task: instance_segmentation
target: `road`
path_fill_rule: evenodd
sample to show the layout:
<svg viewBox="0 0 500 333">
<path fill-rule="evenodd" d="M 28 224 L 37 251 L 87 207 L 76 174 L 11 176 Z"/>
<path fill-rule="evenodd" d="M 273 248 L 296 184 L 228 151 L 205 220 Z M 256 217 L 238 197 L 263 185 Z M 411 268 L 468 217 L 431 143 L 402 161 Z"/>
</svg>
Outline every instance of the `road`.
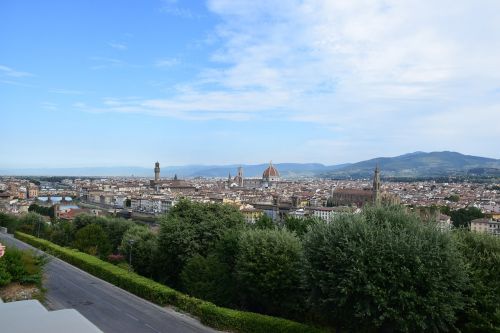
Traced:
<svg viewBox="0 0 500 333">
<path fill-rule="evenodd" d="M 195 319 L 167 308 L 160 307 L 91 275 L 55 257 L 51 257 L 50 262 L 45 266 L 46 280 L 43 285 L 47 289 L 46 298 L 46 305 L 51 310 L 72 308 L 77 310 L 90 321 L 106 333 L 154 333 L 162 332 L 175 333 L 180 332 L 215 333 L 216 331 L 203 325 Z M 8 246 L 13 246 L 23 249 L 36 249 L 29 245 L 14 238 L 10 235 L 0 233 L 0 242 Z"/>
</svg>

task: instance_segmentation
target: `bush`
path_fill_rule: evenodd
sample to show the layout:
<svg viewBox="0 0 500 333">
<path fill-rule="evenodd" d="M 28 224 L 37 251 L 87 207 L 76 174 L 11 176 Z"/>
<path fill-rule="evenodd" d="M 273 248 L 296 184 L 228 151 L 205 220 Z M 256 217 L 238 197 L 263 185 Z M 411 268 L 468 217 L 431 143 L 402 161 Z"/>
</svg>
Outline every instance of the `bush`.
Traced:
<svg viewBox="0 0 500 333">
<path fill-rule="evenodd" d="M 467 270 L 470 280 L 467 292 L 468 300 L 465 309 L 460 315 L 458 325 L 463 332 L 500 332 L 500 238 L 491 235 L 476 233 L 472 233 L 465 230 L 459 230 L 454 232 L 460 251 L 467 262 Z"/>
<path fill-rule="evenodd" d="M 242 304 L 253 311 L 263 312 L 276 315 L 293 316 L 297 314 L 299 310 L 303 310 L 303 303 L 304 295 L 301 281 L 302 251 L 301 243 L 297 237 L 285 230 L 249 230 L 242 233 L 239 242 L 239 250 L 236 260 L 235 272 Z"/>
<path fill-rule="evenodd" d="M 312 293 L 312 307 L 323 319 L 331 324 L 357 331 L 374 330 L 406 332 L 449 330 L 454 325 L 456 311 L 463 309 L 464 303 L 462 293 L 466 285 L 465 266 L 449 233 L 439 232 L 434 225 L 422 223 L 415 215 L 407 213 L 404 208 L 394 207 L 365 208 L 363 214 L 338 216 L 329 224 L 324 223 L 315 225 L 306 237 L 304 246 L 308 265 L 306 274 Z"/>
<path fill-rule="evenodd" d="M 218 329 L 246 333 L 266 333 L 270 332 L 283 333 L 287 332 L 294 333 L 319 333 L 325 331 L 284 319 L 271 317 L 254 313 L 233 310 L 219 307 L 209 302 L 190 297 L 161 284 L 103 261 L 93 256 L 56 245 L 46 240 L 40 239 L 33 236 L 18 232 L 15 237 L 56 256 L 63 260 L 136 295 L 161 305 L 169 304 L 199 317 L 202 323 L 206 324 Z"/>
<path fill-rule="evenodd" d="M 0 286 L 5 285 L 11 282 L 19 282 L 23 284 L 35 284 L 41 287 L 42 277 L 42 270 L 46 262 L 45 257 L 37 255 L 31 251 L 22 251 L 12 247 L 8 247 L 3 258 L 0 261 Z"/>
</svg>

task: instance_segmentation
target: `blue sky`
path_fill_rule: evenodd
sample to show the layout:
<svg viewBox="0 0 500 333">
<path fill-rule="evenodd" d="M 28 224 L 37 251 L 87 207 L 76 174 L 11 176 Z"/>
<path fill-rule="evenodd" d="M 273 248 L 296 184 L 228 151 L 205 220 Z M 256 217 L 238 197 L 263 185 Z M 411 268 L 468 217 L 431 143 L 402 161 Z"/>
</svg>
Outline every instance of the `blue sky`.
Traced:
<svg viewBox="0 0 500 333">
<path fill-rule="evenodd" d="M 379 1 L 375 0 L 245 1 L 215 0 L 205 1 L 100 1 L 96 0 L 52 1 L 1 0 L 0 5 L 0 114 L 2 138 L 0 145 L 0 167 L 149 166 L 158 159 L 164 165 L 282 162 L 317 162 L 332 164 L 357 161 L 380 156 L 393 156 L 414 151 L 451 150 L 469 154 L 500 158 L 500 1 Z"/>
</svg>

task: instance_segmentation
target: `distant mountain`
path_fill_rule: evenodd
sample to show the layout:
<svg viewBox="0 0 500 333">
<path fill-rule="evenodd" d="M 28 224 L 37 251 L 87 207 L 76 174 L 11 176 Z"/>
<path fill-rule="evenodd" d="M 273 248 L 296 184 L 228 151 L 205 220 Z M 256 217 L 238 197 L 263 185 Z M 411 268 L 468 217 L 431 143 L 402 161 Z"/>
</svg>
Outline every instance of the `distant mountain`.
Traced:
<svg viewBox="0 0 500 333">
<path fill-rule="evenodd" d="M 445 151 L 441 152 L 416 152 L 394 157 L 381 157 L 355 163 L 326 166 L 318 163 L 280 163 L 274 164 L 283 178 L 312 177 L 358 178 L 372 177 L 374 166 L 379 165 L 383 177 L 430 177 L 469 174 L 479 176 L 487 176 L 496 175 L 500 177 L 500 160 L 496 159 L 465 155 L 455 152 Z M 151 168 L 137 167 L 96 167 L 74 168 L 42 168 L 20 169 L 0 169 L 0 175 L 39 176 L 132 176 L 153 178 L 153 164 Z M 243 167 L 244 177 L 261 177 L 268 163 L 251 165 L 197 165 L 175 166 L 161 166 L 161 177 L 170 178 L 176 174 L 182 178 L 205 177 L 227 177 L 229 173 L 234 177 L 239 166 Z"/>
<path fill-rule="evenodd" d="M 445 151 L 441 152 L 416 152 L 394 157 L 381 157 L 359 162 L 340 168 L 330 170 L 320 175 L 331 177 L 341 177 L 359 178 L 370 177 L 373 173 L 374 168 L 377 164 L 381 170 L 382 175 L 386 177 L 428 177 L 471 174 L 474 175 L 500 175 L 500 159 L 495 159 L 461 154 L 456 152 Z"/>
<path fill-rule="evenodd" d="M 40 168 L 18 169 L 0 169 L 0 175 L 33 176 L 89 176 L 93 177 L 104 176 L 124 176 L 153 177 L 153 167 L 149 168 L 137 167 L 84 167 L 80 168 Z M 261 177 L 263 172 L 268 166 L 267 162 L 266 164 L 248 165 L 198 165 L 176 166 L 161 166 L 161 176 L 167 178 L 176 175 L 182 178 L 205 177 L 227 177 L 229 173 L 234 177 L 239 166 L 243 167 L 244 177 Z M 288 178 L 303 177 L 313 177 L 321 173 L 344 167 L 349 164 L 344 164 L 333 166 L 327 166 L 317 163 L 278 163 L 273 165 L 279 170 L 282 177 Z"/>
</svg>

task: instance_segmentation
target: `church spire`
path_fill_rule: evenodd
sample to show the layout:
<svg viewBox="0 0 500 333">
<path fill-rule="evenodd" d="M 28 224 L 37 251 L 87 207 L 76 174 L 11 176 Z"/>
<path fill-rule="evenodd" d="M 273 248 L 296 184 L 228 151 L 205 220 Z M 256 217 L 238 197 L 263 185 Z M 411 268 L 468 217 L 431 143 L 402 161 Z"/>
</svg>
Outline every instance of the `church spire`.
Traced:
<svg viewBox="0 0 500 333">
<path fill-rule="evenodd" d="M 379 167 L 377 162 L 374 172 L 373 183 L 373 188 L 374 202 L 376 203 L 379 201 L 380 197 L 380 172 Z"/>
</svg>

